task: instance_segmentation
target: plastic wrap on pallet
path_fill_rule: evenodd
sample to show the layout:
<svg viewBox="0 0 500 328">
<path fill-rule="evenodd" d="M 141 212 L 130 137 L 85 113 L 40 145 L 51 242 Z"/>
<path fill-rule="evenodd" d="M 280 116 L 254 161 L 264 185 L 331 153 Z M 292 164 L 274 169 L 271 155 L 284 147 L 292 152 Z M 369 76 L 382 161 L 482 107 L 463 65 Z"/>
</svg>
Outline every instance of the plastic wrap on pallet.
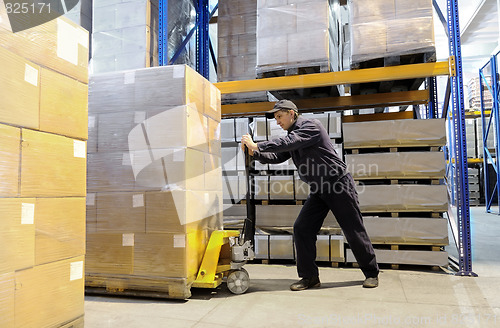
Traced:
<svg viewBox="0 0 500 328">
<path fill-rule="evenodd" d="M 446 185 L 419 185 L 413 184 L 411 185 L 361 185 L 355 186 L 359 196 L 359 205 L 362 212 L 446 212 L 448 209 L 448 195 Z"/>
<path fill-rule="evenodd" d="M 364 223 L 371 241 L 376 244 L 400 244 L 435 245 L 448 245 L 448 226 L 447 219 L 443 218 L 400 218 L 385 217 L 381 218 L 373 217 L 363 217 Z"/>
<path fill-rule="evenodd" d="M 389 179 L 393 178 L 412 179 L 418 178 L 423 179 L 437 179 L 444 178 L 445 174 L 445 160 L 443 152 L 392 152 L 390 153 L 376 153 L 348 155 L 345 156 L 345 161 L 349 171 L 355 179 Z"/>
<path fill-rule="evenodd" d="M 320 66 L 323 72 L 332 69 L 338 70 L 339 54 L 339 43 L 337 39 L 339 24 L 339 16 L 335 9 L 339 2 L 323 0 L 297 1 L 275 1 L 257 0 L 257 74 L 289 68 Z"/>
<path fill-rule="evenodd" d="M 379 58 L 435 51 L 433 19 L 433 9 L 431 0 L 420 0 L 416 1 L 402 0 L 391 1 L 377 0 L 349 0 L 348 4 L 350 12 L 350 31 L 352 64 Z"/>
<path fill-rule="evenodd" d="M 236 151 L 226 159 L 227 149 L 221 150 L 221 121 L 220 91 L 192 69 L 184 65 L 171 66 L 101 74 L 92 77 L 89 95 L 89 114 L 95 117 L 96 152 L 88 155 L 88 190 L 87 213 L 92 216 L 86 224 L 92 228 L 87 235 L 87 257 L 88 287 L 107 287 L 102 281 L 110 283 L 120 280 L 124 289 L 152 290 L 141 276 L 158 285 L 160 281 L 178 291 L 172 294 L 165 286 L 157 291 L 168 293 L 168 297 L 187 297 L 189 284 L 193 281 L 211 232 L 222 228 L 223 190 L 222 167 L 235 158 Z M 102 280 L 93 280 L 94 275 L 105 275 Z M 119 274 L 127 275 L 120 279 Z M 159 255 L 151 258 L 152 253 Z"/>
<path fill-rule="evenodd" d="M 15 309 L 16 325 L 22 326 L 39 327 L 56 327 L 66 322 L 72 321 L 82 316 L 84 312 L 84 256 L 80 256 L 38 266 L 28 269 L 15 272 L 16 287 L 15 292 Z M 36 316 L 30 315 L 37 312 Z"/>
<path fill-rule="evenodd" d="M 400 147 L 423 146 L 442 146 L 446 144 L 446 136 L 445 123 L 444 119 L 431 119 L 427 120 L 394 120 L 366 122 L 348 123 L 343 123 L 344 139 L 344 148 L 362 148 L 385 147 Z"/>
</svg>

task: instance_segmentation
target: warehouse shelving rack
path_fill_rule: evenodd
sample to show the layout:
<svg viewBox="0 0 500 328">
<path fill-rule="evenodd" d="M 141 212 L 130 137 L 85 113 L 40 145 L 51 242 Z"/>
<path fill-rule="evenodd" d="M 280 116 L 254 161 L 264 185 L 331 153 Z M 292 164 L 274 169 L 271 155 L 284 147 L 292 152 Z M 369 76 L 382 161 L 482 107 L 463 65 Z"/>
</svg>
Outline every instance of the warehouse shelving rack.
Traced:
<svg viewBox="0 0 500 328">
<path fill-rule="evenodd" d="M 483 67 L 479 69 L 480 94 L 482 127 L 483 148 L 484 188 L 486 207 L 488 213 L 492 213 L 491 206 L 496 192 L 497 204 L 500 204 L 500 162 L 498 158 L 500 147 L 500 142 L 499 94 L 500 91 L 498 75 L 498 58 L 500 51 L 494 55 L 490 57 L 490 59 Z M 491 153 L 487 144 L 488 137 L 491 132 L 491 125 L 494 124 L 495 132 L 494 131 L 495 158 Z M 486 108 L 484 96 L 485 91 L 484 86 L 486 84 L 489 94 L 490 92 L 493 100 L 491 111 Z M 495 172 L 496 180 L 494 186 L 490 186 L 490 176 L 488 166 L 491 162 Z M 488 83 L 487 76 L 491 76 L 491 83 Z M 500 215 L 500 210 L 496 213 Z"/>
<path fill-rule="evenodd" d="M 438 118 L 436 76 L 450 76 L 441 117 L 447 118 L 452 133 L 449 142 L 449 167 L 456 179 L 453 184 L 453 203 L 456 204 L 457 211 L 456 223 L 450 216 L 450 221 L 459 253 L 459 270 L 457 275 L 468 276 L 476 276 L 472 269 L 469 202 L 464 105 L 461 48 L 458 9 L 458 0 L 447 0 L 447 21 L 441 11 L 437 3 L 433 1 L 436 10 L 446 28 L 449 41 L 449 61 L 346 71 L 269 78 L 254 80 L 222 82 L 215 84 L 223 94 L 262 91 L 271 91 L 374 82 L 419 78 L 427 78 L 428 90 L 421 90 L 388 94 L 312 99 L 304 99 L 297 101 L 298 106 L 306 112 L 365 108 L 376 104 L 378 107 L 387 106 L 428 104 L 426 118 Z M 204 37 L 208 34 L 208 0 L 197 0 L 197 24 L 193 29 L 198 28 L 197 38 L 198 50 L 197 70 L 204 76 L 208 78 L 208 55 L 209 39 Z M 272 107 L 272 103 L 248 103 L 222 106 L 222 117 L 239 117 L 261 115 Z M 160 61 L 162 65 L 174 63 L 175 60 L 166 61 L 166 8 L 168 0 L 160 0 Z M 448 109 L 450 99 L 452 104 L 450 112 Z M 178 52 L 183 50 L 182 45 Z"/>
</svg>

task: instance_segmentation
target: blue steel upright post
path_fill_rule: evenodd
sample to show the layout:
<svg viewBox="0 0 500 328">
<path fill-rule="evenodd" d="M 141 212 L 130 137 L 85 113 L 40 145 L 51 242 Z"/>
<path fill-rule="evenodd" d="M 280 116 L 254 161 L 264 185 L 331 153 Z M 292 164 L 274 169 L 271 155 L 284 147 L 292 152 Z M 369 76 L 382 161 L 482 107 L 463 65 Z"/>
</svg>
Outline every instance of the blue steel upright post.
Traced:
<svg viewBox="0 0 500 328">
<path fill-rule="evenodd" d="M 207 79 L 209 78 L 209 55 L 210 57 L 209 48 L 210 48 L 209 41 L 209 18 L 210 14 L 209 9 L 209 0 L 198 0 L 198 8 L 196 18 L 198 27 L 196 44 L 197 50 L 197 57 L 196 70 L 203 76 Z"/>
<path fill-rule="evenodd" d="M 466 137 L 465 124 L 464 101 L 461 50 L 458 8 L 458 0 L 447 0 L 449 47 L 451 57 L 455 62 L 455 74 L 451 75 L 452 89 L 452 109 L 455 147 L 454 152 L 455 158 L 457 182 L 456 186 L 457 194 L 457 208 L 459 259 L 459 271 L 456 275 L 469 276 L 478 276 L 472 270 L 471 242 L 469 197 Z"/>
<path fill-rule="evenodd" d="M 496 55 L 491 57 L 491 87 L 493 104 L 492 109 L 492 117 L 494 117 L 495 127 L 495 164 L 497 176 L 496 187 L 497 185 L 497 204 L 500 204 L 500 193 L 498 189 L 500 185 L 500 159 L 499 161 L 500 147 L 499 141 L 500 135 L 500 127 L 499 123 L 500 113 L 498 103 L 498 72 L 497 59 Z"/>
<path fill-rule="evenodd" d="M 159 66 L 164 66 L 168 64 L 168 0 L 160 0 L 159 5 L 159 35 L 158 52 Z"/>
</svg>

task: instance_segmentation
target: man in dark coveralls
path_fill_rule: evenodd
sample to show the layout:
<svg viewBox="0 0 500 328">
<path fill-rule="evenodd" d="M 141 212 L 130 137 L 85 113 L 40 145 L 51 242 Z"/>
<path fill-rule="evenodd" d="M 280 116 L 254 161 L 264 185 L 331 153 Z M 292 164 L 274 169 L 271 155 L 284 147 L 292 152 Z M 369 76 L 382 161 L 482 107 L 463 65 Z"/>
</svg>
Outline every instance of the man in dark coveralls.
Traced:
<svg viewBox="0 0 500 328">
<path fill-rule="evenodd" d="M 315 262 L 316 254 L 316 243 L 317 235 L 330 209 L 336 218 L 365 277 L 363 287 L 368 288 L 377 287 L 379 270 L 372 245 L 363 223 L 353 178 L 347 171 L 345 163 L 340 159 L 334 149 L 327 132 L 319 121 L 314 119 L 307 119 L 299 116 L 297 108 L 294 103 L 288 100 L 280 100 L 275 105 L 266 115 L 270 117 L 274 116 L 278 125 L 288 132 L 286 136 L 271 140 L 255 143 L 248 134 L 241 137 L 242 147 L 247 146 L 250 154 L 257 160 L 264 164 L 268 163 L 272 164 L 281 163 L 292 158 L 301 179 L 310 185 L 310 193 L 294 224 L 293 231 L 297 255 L 297 266 L 298 276 L 302 279 L 290 286 L 291 290 L 297 291 L 320 286 L 319 271 Z"/>
</svg>

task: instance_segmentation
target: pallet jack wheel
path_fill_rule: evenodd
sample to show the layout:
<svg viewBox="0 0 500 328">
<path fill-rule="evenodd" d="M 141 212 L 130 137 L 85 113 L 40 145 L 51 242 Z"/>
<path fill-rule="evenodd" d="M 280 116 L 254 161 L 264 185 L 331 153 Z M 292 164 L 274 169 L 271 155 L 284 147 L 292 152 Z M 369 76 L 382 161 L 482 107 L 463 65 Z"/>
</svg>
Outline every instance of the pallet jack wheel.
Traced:
<svg viewBox="0 0 500 328">
<path fill-rule="evenodd" d="M 242 268 L 238 270 L 234 270 L 229 273 L 227 277 L 227 286 L 230 291 L 234 294 L 242 294 L 246 292 L 248 290 L 250 281 L 248 272 L 244 269 Z"/>
</svg>

